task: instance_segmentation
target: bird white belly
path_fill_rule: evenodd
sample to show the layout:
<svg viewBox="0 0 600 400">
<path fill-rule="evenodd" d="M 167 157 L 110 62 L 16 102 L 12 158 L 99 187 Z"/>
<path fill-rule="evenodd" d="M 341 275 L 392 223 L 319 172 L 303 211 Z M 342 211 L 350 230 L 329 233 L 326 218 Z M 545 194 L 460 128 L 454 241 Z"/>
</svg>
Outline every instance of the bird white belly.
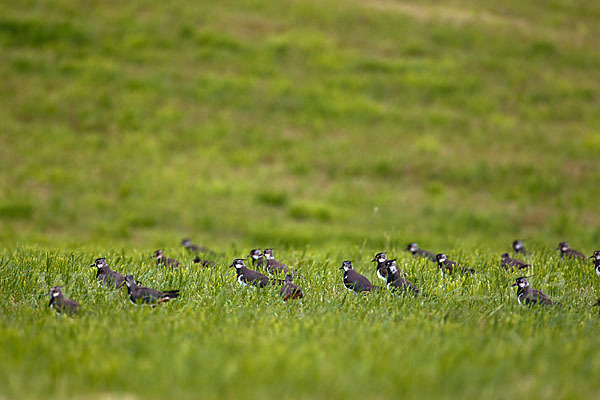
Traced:
<svg viewBox="0 0 600 400">
<path fill-rule="evenodd" d="M 242 286 L 246 286 L 247 284 L 243 279 L 243 275 L 239 275 L 238 278 L 238 283 Z"/>
<path fill-rule="evenodd" d="M 596 268 L 596 272 L 599 277 L 600 277 L 600 267 L 598 268 Z"/>
<path fill-rule="evenodd" d="M 380 270 L 377 270 L 377 276 L 382 280 L 387 281 L 387 278 L 383 276 L 380 272 Z"/>
<path fill-rule="evenodd" d="M 518 294 L 518 302 L 521 306 L 522 305 L 521 298 L 523 295 L 524 294 L 520 294 L 519 296 Z"/>
</svg>

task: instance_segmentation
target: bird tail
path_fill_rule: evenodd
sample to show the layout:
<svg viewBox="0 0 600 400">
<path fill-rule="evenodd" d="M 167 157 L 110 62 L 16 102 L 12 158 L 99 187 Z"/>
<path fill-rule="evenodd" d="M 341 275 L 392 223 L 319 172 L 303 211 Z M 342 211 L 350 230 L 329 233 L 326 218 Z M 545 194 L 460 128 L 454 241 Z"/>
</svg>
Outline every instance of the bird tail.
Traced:
<svg viewBox="0 0 600 400">
<path fill-rule="evenodd" d="M 170 299 L 177 298 L 179 295 L 179 290 L 171 290 L 163 292 L 163 294 L 161 298 L 162 301 L 166 301 Z"/>
</svg>

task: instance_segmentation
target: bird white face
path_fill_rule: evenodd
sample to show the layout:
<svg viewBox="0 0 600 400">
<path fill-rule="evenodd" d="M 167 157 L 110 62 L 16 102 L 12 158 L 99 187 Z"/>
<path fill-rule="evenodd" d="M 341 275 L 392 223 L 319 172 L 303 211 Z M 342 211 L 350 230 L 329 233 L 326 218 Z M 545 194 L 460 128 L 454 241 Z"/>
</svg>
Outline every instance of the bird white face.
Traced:
<svg viewBox="0 0 600 400">
<path fill-rule="evenodd" d="M 438 254 L 436 258 L 437 258 L 438 262 L 445 262 L 447 259 L 446 255 L 442 253 L 443 254 Z"/>
<path fill-rule="evenodd" d="M 564 252 L 568 250 L 569 248 L 569 244 L 566 242 L 564 242 L 560 244 L 560 247 L 559 245 L 561 251 Z"/>
<path fill-rule="evenodd" d="M 378 253 L 376 256 L 376 260 L 379 262 L 385 262 L 387 259 L 387 257 L 385 253 Z"/>
<path fill-rule="evenodd" d="M 418 248 L 417 243 L 410 243 L 408 249 L 410 250 L 408 251 L 415 252 Z"/>
<path fill-rule="evenodd" d="M 347 272 L 348 271 L 353 269 L 352 264 L 350 261 L 344 261 L 342 265 L 343 270 Z"/>
<path fill-rule="evenodd" d="M 100 258 L 95 260 L 95 266 L 99 268 L 101 268 L 108 264 L 106 264 L 106 262 L 104 258 Z"/>
<path fill-rule="evenodd" d="M 262 254 L 260 250 L 252 250 L 250 254 L 253 259 L 256 260 L 257 260 L 262 257 Z"/>
<path fill-rule="evenodd" d="M 529 285 L 528 281 L 524 278 L 518 278 L 516 281 L 518 287 L 520 288 L 524 288 L 528 286 L 530 286 Z"/>
<path fill-rule="evenodd" d="M 54 297 L 58 297 L 59 296 L 59 292 L 56 291 L 52 293 L 53 298 Z"/>
<path fill-rule="evenodd" d="M 240 269 L 245 266 L 244 261 L 241 259 L 237 259 L 233 261 L 233 265 L 236 269 Z"/>
<path fill-rule="evenodd" d="M 502 255 L 502 259 L 506 259 L 510 257 L 508 253 L 503 253 Z"/>
<path fill-rule="evenodd" d="M 519 241 L 518 241 L 514 243 L 514 249 L 519 250 L 523 247 L 523 244 Z"/>
<path fill-rule="evenodd" d="M 273 254 L 273 250 L 271 249 L 266 249 L 263 251 L 263 255 L 268 259 L 272 259 L 274 258 Z"/>
</svg>

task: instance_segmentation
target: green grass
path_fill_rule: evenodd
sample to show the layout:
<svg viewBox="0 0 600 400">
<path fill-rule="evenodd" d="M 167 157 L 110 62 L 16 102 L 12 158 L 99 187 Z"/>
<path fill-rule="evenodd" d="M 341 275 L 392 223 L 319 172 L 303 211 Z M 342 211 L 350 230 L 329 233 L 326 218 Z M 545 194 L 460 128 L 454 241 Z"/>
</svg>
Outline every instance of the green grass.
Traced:
<svg viewBox="0 0 600 400">
<path fill-rule="evenodd" d="M 565 239 L 588 255 L 600 247 L 600 101 L 599 4 L 578 0 L 555 0 L 547 2 L 446 0 L 435 2 L 309 0 L 278 2 L 264 0 L 162 3 L 0 1 L 0 296 L 10 299 L 0 305 L 0 397 L 265 397 L 515 397 L 597 397 L 597 312 L 589 306 L 598 296 L 592 267 L 558 261 L 554 246 Z M 301 267 L 307 296 L 301 304 L 281 305 L 275 289 L 256 292 L 239 289 L 226 265 L 254 248 L 275 247 L 277 257 Z M 400 258 L 402 266 L 429 297 L 416 301 L 383 295 L 349 296 L 340 285 L 339 263 L 350 258 L 371 278 L 376 278 L 367 261 L 383 249 Z M 131 307 L 123 293 L 98 288 L 87 265 L 98 255 L 156 288 L 182 288 L 182 298 L 155 310 Z M 509 286 L 514 276 L 498 270 L 499 256 L 518 237 L 534 250 L 535 285 L 563 303 L 553 310 L 520 309 Z M 183 236 L 225 253 L 215 270 L 159 272 L 148 257 L 157 247 L 183 259 L 178 243 Z M 473 279 L 441 281 L 433 266 L 414 263 L 401 249 L 412 240 L 483 271 Z M 85 315 L 72 319 L 53 315 L 41 294 L 58 283 L 85 307 Z"/>
</svg>

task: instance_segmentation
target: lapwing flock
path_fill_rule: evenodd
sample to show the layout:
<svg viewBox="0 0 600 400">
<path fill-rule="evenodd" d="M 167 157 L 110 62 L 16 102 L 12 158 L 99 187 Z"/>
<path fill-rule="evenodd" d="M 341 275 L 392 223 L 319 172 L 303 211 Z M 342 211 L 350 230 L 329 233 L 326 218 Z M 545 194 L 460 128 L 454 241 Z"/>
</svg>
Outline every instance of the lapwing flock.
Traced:
<svg viewBox="0 0 600 400">
<path fill-rule="evenodd" d="M 237 282 L 242 286 L 261 288 L 269 286 L 276 286 L 281 288 L 279 292 L 283 301 L 302 299 L 304 294 L 301 288 L 294 283 L 295 272 L 293 268 L 275 259 L 273 249 L 269 248 L 264 250 L 252 249 L 246 258 L 235 258 L 229 267 L 235 268 Z M 416 297 L 424 295 L 408 278 L 407 274 L 400 270 L 396 259 L 388 259 L 386 252 L 378 252 L 371 261 L 376 263 L 376 276 L 386 283 L 384 287 L 375 285 L 366 277 L 355 271 L 351 260 L 343 261 L 340 268 L 343 272 L 343 285 L 348 291 L 361 294 L 385 290 L 405 296 Z M 97 267 L 96 278 L 99 284 L 117 289 L 126 286 L 130 300 L 133 304 L 154 306 L 179 297 L 179 290 L 168 290 L 162 291 L 144 286 L 131 275 L 124 275 L 110 268 L 105 258 L 98 258 L 89 267 Z M 409 243 L 406 250 L 416 257 L 422 257 L 437 265 L 442 277 L 477 274 L 475 270 L 448 259 L 445 253 L 435 253 L 419 248 L 418 243 Z M 539 304 L 550 306 L 557 304 L 541 291 L 530 287 L 528 280 L 531 276 L 519 276 L 511 286 L 517 288 L 517 302 L 522 305 L 534 305 Z M 58 313 L 77 314 L 80 308 L 80 302 L 65 297 L 60 286 L 54 286 L 47 295 L 51 296 L 49 307 L 54 308 Z M 206 267 L 215 267 L 216 263 L 212 260 L 199 258 L 199 254 L 218 255 L 214 250 L 194 244 L 187 238 L 180 243 L 194 256 L 193 263 Z M 508 271 L 520 271 L 528 269 L 532 266 L 517 258 L 511 257 L 509 253 L 502 253 L 500 267 Z M 165 256 L 164 251 L 159 249 L 152 254 L 158 266 L 173 269 L 182 265 L 178 260 Z M 560 242 L 557 248 L 560 252 L 561 257 L 583 261 L 587 259 L 584 254 L 571 248 L 568 242 Z M 511 244 L 516 257 L 520 255 L 526 256 L 527 252 L 521 240 L 516 240 Z M 589 258 L 593 259 L 596 274 L 600 277 L 600 250 L 596 250 Z M 249 258 L 252 269 L 245 265 Z M 600 307 L 600 297 L 595 305 Z"/>
</svg>

